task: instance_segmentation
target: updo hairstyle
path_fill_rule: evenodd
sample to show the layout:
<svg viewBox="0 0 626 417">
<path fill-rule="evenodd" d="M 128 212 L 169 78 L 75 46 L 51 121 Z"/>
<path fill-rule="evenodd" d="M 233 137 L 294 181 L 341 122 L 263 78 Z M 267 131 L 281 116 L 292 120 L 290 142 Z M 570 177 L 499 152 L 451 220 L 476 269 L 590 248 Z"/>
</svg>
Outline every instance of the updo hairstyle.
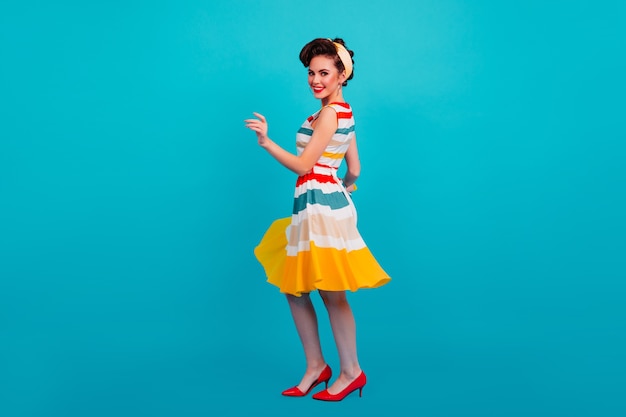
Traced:
<svg viewBox="0 0 626 417">
<path fill-rule="evenodd" d="M 340 74 L 346 69 L 340 58 L 337 52 L 337 49 L 333 42 L 339 43 L 345 47 L 345 42 L 340 38 L 333 39 L 332 41 L 326 38 L 317 38 L 305 45 L 302 49 L 299 56 L 300 60 L 305 67 L 309 67 L 311 60 L 317 56 L 326 56 L 334 60 L 333 61 Z M 351 74 L 342 84 L 343 86 L 347 86 L 349 80 L 353 79 L 354 72 L 354 68 Z M 346 47 L 346 48 L 353 62 L 354 52 Z"/>
</svg>

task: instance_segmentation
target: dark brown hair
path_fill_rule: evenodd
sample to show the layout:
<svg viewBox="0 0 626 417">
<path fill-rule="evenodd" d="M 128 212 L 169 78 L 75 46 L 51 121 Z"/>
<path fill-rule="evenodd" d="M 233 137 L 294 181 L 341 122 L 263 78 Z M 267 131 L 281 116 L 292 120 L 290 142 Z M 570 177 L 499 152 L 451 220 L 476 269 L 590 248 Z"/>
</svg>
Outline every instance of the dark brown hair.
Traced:
<svg viewBox="0 0 626 417">
<path fill-rule="evenodd" d="M 346 47 L 342 38 L 334 38 L 332 41 L 326 38 L 317 38 L 305 45 L 302 49 L 299 56 L 301 61 L 305 67 L 309 67 L 311 60 L 316 56 L 326 56 L 333 59 L 336 67 L 340 73 L 344 71 L 345 68 L 339 56 L 338 56 L 336 47 L 333 42 L 339 43 L 344 46 L 350 55 L 351 59 L 354 55 L 354 52 Z M 354 72 L 354 68 L 350 75 L 342 85 L 347 87 L 347 82 L 353 78 Z M 355 61 L 352 59 L 353 65 Z"/>
</svg>

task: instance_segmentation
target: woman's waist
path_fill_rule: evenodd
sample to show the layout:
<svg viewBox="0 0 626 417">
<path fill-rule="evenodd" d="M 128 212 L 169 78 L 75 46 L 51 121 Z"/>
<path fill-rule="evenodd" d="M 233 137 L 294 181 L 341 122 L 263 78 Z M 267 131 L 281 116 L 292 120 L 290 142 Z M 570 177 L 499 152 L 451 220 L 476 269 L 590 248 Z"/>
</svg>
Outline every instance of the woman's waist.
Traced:
<svg viewBox="0 0 626 417">
<path fill-rule="evenodd" d="M 336 166 L 329 164 L 318 162 L 312 167 L 311 171 L 314 172 L 323 173 L 336 174 L 337 171 L 339 167 L 339 164 Z"/>
<path fill-rule="evenodd" d="M 340 184 L 340 181 L 337 175 L 338 167 L 334 167 L 332 166 L 319 163 L 316 163 L 309 172 L 298 177 L 296 185 L 300 185 L 306 182 L 314 180 L 318 182 L 325 183 L 335 183 Z"/>
</svg>

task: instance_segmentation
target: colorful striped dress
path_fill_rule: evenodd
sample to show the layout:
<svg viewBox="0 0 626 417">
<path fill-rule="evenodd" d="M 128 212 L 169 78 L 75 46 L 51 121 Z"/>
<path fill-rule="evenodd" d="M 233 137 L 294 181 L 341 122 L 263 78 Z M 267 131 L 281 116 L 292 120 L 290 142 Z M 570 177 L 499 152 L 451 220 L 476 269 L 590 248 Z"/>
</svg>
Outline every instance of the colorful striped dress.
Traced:
<svg viewBox="0 0 626 417">
<path fill-rule="evenodd" d="M 324 153 L 310 172 L 297 178 L 292 216 L 274 221 L 253 252 L 265 270 L 269 282 L 279 287 L 281 292 L 298 296 L 316 290 L 339 291 L 378 287 L 387 283 L 391 279 L 374 258 L 358 231 L 356 224 L 357 216 L 353 202 L 337 175 L 337 171 L 354 136 L 354 120 L 350 106 L 346 103 L 333 103 L 329 104 L 337 113 L 338 127 Z M 301 154 L 313 135 L 312 124 L 321 110 L 307 118 L 296 134 L 297 154 Z"/>
</svg>

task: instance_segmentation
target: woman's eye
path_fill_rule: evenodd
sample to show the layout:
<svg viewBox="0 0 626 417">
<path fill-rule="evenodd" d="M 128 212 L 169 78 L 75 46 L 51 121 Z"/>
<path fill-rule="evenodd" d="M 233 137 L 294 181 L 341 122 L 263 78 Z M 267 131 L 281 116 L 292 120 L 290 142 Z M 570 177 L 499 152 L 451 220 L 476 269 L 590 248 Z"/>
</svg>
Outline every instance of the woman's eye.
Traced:
<svg viewBox="0 0 626 417">
<path fill-rule="evenodd" d="M 325 76 L 329 73 L 325 72 L 321 72 L 322 77 L 323 76 Z"/>
</svg>

